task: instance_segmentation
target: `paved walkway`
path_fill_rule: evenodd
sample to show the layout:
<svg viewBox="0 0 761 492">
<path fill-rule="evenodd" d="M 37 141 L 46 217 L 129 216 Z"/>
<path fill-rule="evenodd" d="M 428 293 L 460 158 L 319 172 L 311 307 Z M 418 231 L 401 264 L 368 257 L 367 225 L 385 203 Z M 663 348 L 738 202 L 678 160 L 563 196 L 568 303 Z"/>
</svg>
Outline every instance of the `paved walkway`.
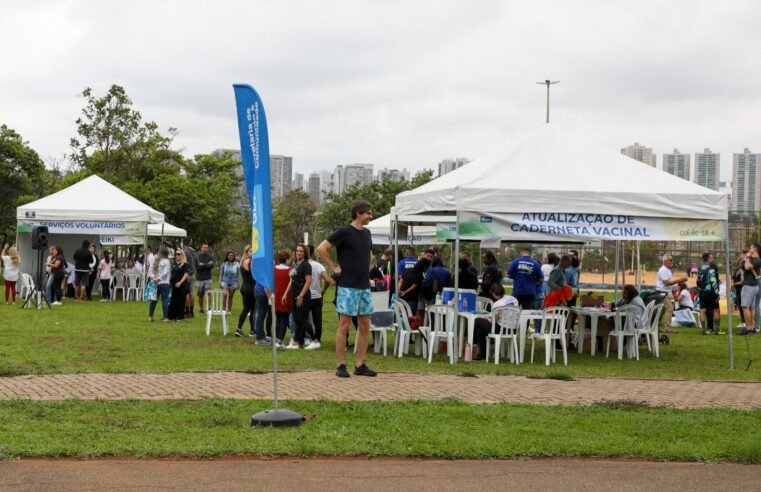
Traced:
<svg viewBox="0 0 761 492">
<path fill-rule="evenodd" d="M 241 459 L 182 461 L 170 460 L 107 460 L 85 461 L 55 460 L 28 460 L 0 462 L 0 490 L 27 491 L 50 490 L 65 491 L 140 490 L 219 491 L 255 490 L 292 491 L 316 490 L 337 491 L 367 490 L 397 492 L 406 490 L 467 491 L 502 491 L 506 490 L 539 491 L 559 489 L 584 492 L 595 490 L 637 491 L 732 491 L 757 490 L 761 467 L 757 465 L 679 463 L 558 459 L 509 461 L 362 459 L 310 459 L 288 458 L 272 461 Z"/>
<path fill-rule="evenodd" d="M 717 382 L 582 378 L 572 381 L 527 378 L 518 376 L 491 376 L 465 377 L 449 375 L 430 375 L 398 373 L 381 374 L 376 378 L 354 377 L 345 380 L 336 378 L 332 371 L 280 373 L 279 382 L 280 399 L 351 401 L 437 399 L 457 399 L 474 403 L 510 402 L 544 404 L 588 404 L 608 400 L 630 400 L 654 406 L 661 405 L 682 408 L 718 407 L 750 409 L 761 408 L 761 382 Z M 273 394 L 272 374 L 222 373 L 133 374 L 78 374 L 0 378 L 0 399 L 63 400 L 73 398 L 84 400 L 110 400 L 129 399 L 152 400 L 192 400 L 213 397 L 236 399 L 271 399 Z"/>
</svg>

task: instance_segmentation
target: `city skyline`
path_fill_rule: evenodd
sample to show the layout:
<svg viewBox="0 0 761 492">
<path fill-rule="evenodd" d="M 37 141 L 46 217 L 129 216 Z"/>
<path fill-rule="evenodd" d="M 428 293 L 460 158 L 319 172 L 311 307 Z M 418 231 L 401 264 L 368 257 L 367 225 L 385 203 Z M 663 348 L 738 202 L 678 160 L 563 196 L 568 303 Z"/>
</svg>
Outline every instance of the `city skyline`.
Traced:
<svg viewBox="0 0 761 492">
<path fill-rule="evenodd" d="M 238 144 L 232 83 L 251 83 L 261 94 L 267 111 L 271 149 L 299 157 L 305 176 L 339 163 L 368 162 L 413 173 L 434 166 L 444 158 L 464 155 L 475 160 L 545 124 L 545 89 L 534 82 L 548 78 L 561 81 L 552 87 L 551 124 L 577 131 L 613 150 L 634 138 L 662 152 L 676 148 L 692 152 L 708 146 L 727 157 L 742 148 L 761 148 L 761 122 L 758 118 L 761 46 L 754 20 L 761 17 L 761 5 L 748 1 L 725 2 L 695 1 L 690 3 L 581 1 L 568 4 L 544 0 L 523 4 L 505 1 L 485 2 L 352 2 L 337 10 L 302 1 L 279 3 L 255 1 L 235 6 L 236 15 L 230 16 L 230 3 L 155 3 L 137 0 L 126 10 L 106 1 L 4 2 L 0 33 L 8 65 L 26 68 L 0 73 L 2 122 L 15 130 L 47 161 L 60 160 L 67 151 L 85 100 L 78 96 L 86 86 L 102 96 L 111 84 L 121 84 L 146 121 L 155 121 L 165 133 L 170 126 L 179 129 L 173 146 L 188 157 L 219 147 L 233 148 Z M 665 26 L 690 26 L 678 36 Z M 720 179 L 728 181 L 732 170 L 724 165 Z"/>
</svg>

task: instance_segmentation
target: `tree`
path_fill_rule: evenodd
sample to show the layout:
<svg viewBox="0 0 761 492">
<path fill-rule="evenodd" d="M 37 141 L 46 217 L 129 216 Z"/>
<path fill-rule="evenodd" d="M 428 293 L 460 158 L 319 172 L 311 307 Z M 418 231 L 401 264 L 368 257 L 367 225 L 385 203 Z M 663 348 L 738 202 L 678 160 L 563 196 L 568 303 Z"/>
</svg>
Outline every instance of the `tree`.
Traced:
<svg viewBox="0 0 761 492">
<path fill-rule="evenodd" d="M 388 214 L 395 202 L 396 196 L 400 193 L 416 188 L 430 181 L 434 171 L 427 169 L 417 173 L 411 181 L 402 180 L 398 181 L 392 180 L 386 176 L 380 181 L 376 181 L 366 186 L 356 183 L 348 188 L 343 194 L 328 193 L 320 210 L 318 224 L 322 233 L 327 235 L 337 228 L 347 224 L 351 221 L 350 211 L 352 203 L 358 200 L 367 200 L 372 206 L 373 216 L 378 217 Z"/>
<path fill-rule="evenodd" d="M 48 181 L 47 172 L 43 162 L 38 155 L 18 133 L 3 124 L 0 128 L 0 233 L 4 243 L 15 236 L 16 224 L 16 208 L 22 205 L 42 196 L 45 191 L 45 186 Z"/>
<path fill-rule="evenodd" d="M 294 249 L 295 245 L 302 242 L 304 232 L 309 232 L 312 238 L 311 242 L 314 242 L 316 220 L 315 215 L 317 208 L 310 195 L 300 188 L 291 191 L 282 197 L 273 201 L 273 242 L 276 249 L 287 248 Z"/>
<path fill-rule="evenodd" d="M 158 125 L 153 121 L 143 123 L 141 113 L 132 108 L 132 102 L 124 88 L 113 84 L 105 96 L 96 99 L 91 88 L 85 88 L 82 93 L 86 103 L 81 116 L 76 120 L 78 137 L 70 140 L 72 152 L 68 157 L 74 162 L 76 169 L 88 174 L 98 174 L 117 186 L 131 180 L 146 182 L 161 174 L 178 171 L 176 164 L 181 159 L 178 153 L 170 149 L 176 130 L 170 127 L 167 135 L 162 135 L 158 130 Z"/>
</svg>

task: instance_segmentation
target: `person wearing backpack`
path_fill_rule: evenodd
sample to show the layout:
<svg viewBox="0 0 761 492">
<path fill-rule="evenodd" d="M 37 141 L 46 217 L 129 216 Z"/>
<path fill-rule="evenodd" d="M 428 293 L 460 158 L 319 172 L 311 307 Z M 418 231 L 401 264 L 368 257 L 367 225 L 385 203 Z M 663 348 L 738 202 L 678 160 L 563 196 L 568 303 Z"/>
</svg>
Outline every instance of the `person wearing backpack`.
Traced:
<svg viewBox="0 0 761 492">
<path fill-rule="evenodd" d="M 700 303 L 700 315 L 703 328 L 702 334 L 706 335 L 707 333 L 720 334 L 720 318 L 717 317 L 719 305 L 719 287 L 720 283 L 714 263 L 713 255 L 709 252 L 705 252 L 702 256 L 703 263 L 700 267 L 696 277 L 696 281 Z"/>
<path fill-rule="evenodd" d="M 744 311 L 744 316 L 746 327 L 737 335 L 744 335 L 755 334 L 757 330 L 757 312 L 759 303 L 758 298 L 759 287 L 758 284 L 758 278 L 761 274 L 761 258 L 759 258 L 759 245 L 753 244 L 750 249 L 750 253 L 745 258 L 743 262 L 744 275 L 743 282 L 743 287 L 741 293 L 741 305 Z"/>
</svg>

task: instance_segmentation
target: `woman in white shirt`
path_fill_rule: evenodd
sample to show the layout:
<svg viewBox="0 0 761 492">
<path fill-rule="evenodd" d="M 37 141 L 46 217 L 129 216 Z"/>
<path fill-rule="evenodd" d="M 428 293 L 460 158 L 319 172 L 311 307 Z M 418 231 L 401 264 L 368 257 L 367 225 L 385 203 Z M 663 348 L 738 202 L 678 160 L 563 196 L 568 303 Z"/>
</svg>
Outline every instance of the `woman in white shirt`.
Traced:
<svg viewBox="0 0 761 492">
<path fill-rule="evenodd" d="M 101 302 L 108 302 L 111 300 L 110 285 L 112 277 L 113 268 L 113 264 L 110 253 L 107 249 L 102 252 L 102 258 L 99 263 L 99 275 L 101 283 Z"/>
<path fill-rule="evenodd" d="M 16 302 L 16 286 L 19 276 L 20 262 L 20 258 L 16 247 L 12 247 L 7 243 L 4 247 L 1 255 L 4 271 L 5 293 L 5 302 L 7 306 L 9 303 L 9 294 L 11 294 L 11 300 L 14 305 Z"/>
<path fill-rule="evenodd" d="M 674 289 L 674 298 L 677 304 L 676 310 L 688 309 L 692 309 L 694 305 L 692 297 L 689 291 L 685 282 L 680 282 L 677 288 Z"/>
<path fill-rule="evenodd" d="M 157 295 L 155 300 L 151 300 L 149 307 L 149 321 L 154 321 L 154 312 L 160 296 L 161 299 L 163 316 L 162 320 L 168 320 L 168 315 L 169 293 L 171 288 L 170 283 L 171 266 L 168 257 L 169 252 L 167 248 L 162 246 L 153 262 L 148 273 L 151 278 L 151 281 L 157 284 Z"/>
</svg>

